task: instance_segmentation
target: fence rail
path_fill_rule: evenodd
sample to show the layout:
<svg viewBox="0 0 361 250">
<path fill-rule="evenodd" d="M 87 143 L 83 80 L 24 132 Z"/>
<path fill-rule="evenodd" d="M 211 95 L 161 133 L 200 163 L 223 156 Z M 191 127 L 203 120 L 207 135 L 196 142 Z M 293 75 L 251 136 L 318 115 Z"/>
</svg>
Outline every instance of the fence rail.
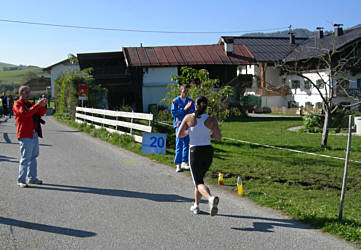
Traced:
<svg viewBox="0 0 361 250">
<path fill-rule="evenodd" d="M 132 136 L 136 142 L 142 143 L 142 136 L 137 135 L 133 134 L 133 130 L 136 130 L 144 132 L 152 132 L 152 128 L 151 124 L 153 120 L 153 114 L 139 113 L 131 112 L 115 111 L 98 109 L 79 107 L 76 108 L 75 121 L 78 123 L 85 123 L 90 125 L 94 125 L 95 128 L 105 128 L 108 132 L 122 134 L 126 134 Z M 148 121 L 148 125 L 144 125 L 136 123 L 134 123 L 134 119 L 140 120 L 144 120 Z M 118 118 L 129 118 L 131 122 L 125 121 L 119 121 Z M 118 130 L 119 127 L 130 129 L 130 132 Z M 106 127 L 106 125 L 116 127 L 112 128 Z M 116 120 L 107 118 L 108 117 L 116 118 L 114 119 Z M 104 117 L 98 117 L 102 115 Z"/>
</svg>

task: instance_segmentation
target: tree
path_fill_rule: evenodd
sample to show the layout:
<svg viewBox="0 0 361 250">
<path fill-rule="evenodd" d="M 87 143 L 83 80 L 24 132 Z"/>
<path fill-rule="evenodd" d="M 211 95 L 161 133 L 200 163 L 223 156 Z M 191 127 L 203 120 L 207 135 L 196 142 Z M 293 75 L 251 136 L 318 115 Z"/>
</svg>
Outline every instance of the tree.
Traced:
<svg viewBox="0 0 361 250">
<path fill-rule="evenodd" d="M 232 87 L 228 86 L 221 86 L 218 79 L 210 79 L 208 71 L 204 69 L 200 69 L 200 70 L 189 67 L 182 67 L 180 71 L 180 75 L 174 76 L 176 75 L 171 76 L 171 80 L 177 83 L 171 83 L 168 85 L 169 91 L 163 101 L 167 103 L 170 108 L 171 103 L 174 98 L 179 95 L 179 86 L 184 84 L 189 86 L 188 96 L 194 100 L 199 96 L 203 96 L 207 97 L 208 101 L 208 108 L 207 112 L 219 121 L 225 120 L 225 119 L 234 114 L 239 114 L 239 110 L 235 109 L 228 109 L 226 104 L 229 99 L 232 95 L 234 91 Z"/>
<path fill-rule="evenodd" d="M 91 74 L 91 68 L 88 68 L 81 71 L 67 72 L 61 74 L 55 81 L 55 94 L 54 98 L 56 111 L 60 113 L 68 113 L 73 120 L 75 116 L 76 106 L 79 106 L 78 94 L 79 84 L 88 84 L 88 99 L 86 102 L 87 105 L 94 108 L 106 108 L 107 104 L 107 98 L 108 90 L 96 84 L 94 78 Z"/>
<path fill-rule="evenodd" d="M 321 147 L 326 147 L 328 138 L 330 116 L 336 112 L 339 108 L 345 108 L 356 105 L 360 105 L 359 95 L 351 93 L 348 89 L 349 86 L 347 76 L 350 74 L 354 74 L 361 73 L 361 56 L 360 49 L 361 42 L 359 41 L 354 42 L 342 47 L 337 47 L 336 39 L 332 39 L 332 46 L 321 46 L 316 43 L 310 47 L 310 45 L 302 47 L 303 52 L 306 51 L 310 56 L 306 59 L 290 61 L 284 61 L 276 65 L 282 70 L 284 74 L 297 75 L 301 77 L 315 88 L 322 100 L 322 109 L 323 125 L 322 132 Z M 334 102 L 336 96 L 341 92 L 345 93 L 349 97 L 355 99 L 356 103 L 349 105 L 336 105 Z M 310 72 L 315 72 L 318 76 L 318 80 L 311 79 L 309 76 Z M 296 53 L 302 53 L 302 51 L 297 51 L 296 47 Z"/>
</svg>

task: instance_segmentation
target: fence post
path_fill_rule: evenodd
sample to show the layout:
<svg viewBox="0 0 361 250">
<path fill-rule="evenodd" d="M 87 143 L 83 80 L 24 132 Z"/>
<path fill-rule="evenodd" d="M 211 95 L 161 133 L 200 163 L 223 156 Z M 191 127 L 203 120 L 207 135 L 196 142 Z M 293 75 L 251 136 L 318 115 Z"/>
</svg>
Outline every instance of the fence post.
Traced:
<svg viewBox="0 0 361 250">
<path fill-rule="evenodd" d="M 343 205 L 346 188 L 346 183 L 347 175 L 349 160 L 350 149 L 352 132 L 351 130 L 352 124 L 352 115 L 349 115 L 348 137 L 347 144 L 346 156 L 345 161 L 345 165 L 344 172 L 342 189 L 340 201 L 339 213 L 338 220 L 342 220 L 343 209 Z"/>
<path fill-rule="evenodd" d="M 105 119 L 105 112 L 103 115 L 103 119 Z M 102 123 L 102 127 L 104 128 L 104 123 Z M 104 109 L 102 110 L 105 110 L 105 106 Z"/>
<path fill-rule="evenodd" d="M 133 116 L 131 119 L 131 124 L 133 124 Z M 132 134 L 132 130 L 134 129 L 130 128 L 130 134 Z M 132 112 L 133 113 L 134 113 L 133 109 Z"/>
</svg>

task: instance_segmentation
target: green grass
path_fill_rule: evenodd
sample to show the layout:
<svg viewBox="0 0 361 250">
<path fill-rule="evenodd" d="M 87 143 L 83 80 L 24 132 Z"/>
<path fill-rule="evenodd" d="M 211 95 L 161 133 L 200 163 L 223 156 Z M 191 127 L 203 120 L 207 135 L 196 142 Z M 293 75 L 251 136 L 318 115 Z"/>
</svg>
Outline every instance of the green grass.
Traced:
<svg viewBox="0 0 361 250">
<path fill-rule="evenodd" d="M 43 72 L 41 68 L 29 68 L 27 69 L 22 70 L 6 71 L 0 71 L 0 84 L 13 84 L 11 83 L 18 84 L 23 84 L 25 83 L 23 79 L 24 75 L 29 72 L 33 72 L 39 76 L 42 76 L 49 77 L 49 74 L 45 72 Z"/>
<path fill-rule="evenodd" d="M 223 139 L 221 142 L 214 142 L 215 154 L 213 163 L 208 173 L 207 182 L 217 184 L 217 171 L 222 170 L 225 176 L 224 185 L 236 190 L 236 180 L 238 175 L 242 177 L 244 188 L 244 195 L 258 204 L 280 210 L 292 217 L 321 230 L 332 233 L 361 246 L 361 164 L 350 163 L 347 182 L 347 188 L 342 221 L 337 221 L 344 166 L 343 161 L 251 145 Z M 247 141 L 336 156 L 344 157 L 345 153 L 347 137 L 330 135 L 327 149 L 320 149 L 321 135 L 292 132 L 287 130 L 288 127 L 299 126 L 302 121 L 298 118 L 250 118 L 225 122 L 221 126 L 223 137 L 230 137 Z M 109 142 L 139 154 L 141 154 L 141 145 L 130 141 L 129 137 L 110 135 L 104 130 L 96 132 L 91 128 L 68 121 L 69 124 Z M 151 154 L 145 156 L 174 167 L 173 160 L 173 143 L 168 144 L 167 155 L 157 155 Z M 352 140 L 351 159 L 361 160 L 361 137 L 354 136 Z M 160 132 L 168 131 L 174 137 L 172 128 L 165 129 L 161 127 Z"/>
</svg>

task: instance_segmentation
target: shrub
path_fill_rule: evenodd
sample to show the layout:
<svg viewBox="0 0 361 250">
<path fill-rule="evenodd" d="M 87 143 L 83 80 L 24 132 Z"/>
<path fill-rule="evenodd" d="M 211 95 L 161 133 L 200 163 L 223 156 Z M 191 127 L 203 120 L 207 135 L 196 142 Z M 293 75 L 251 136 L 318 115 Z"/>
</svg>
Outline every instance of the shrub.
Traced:
<svg viewBox="0 0 361 250">
<path fill-rule="evenodd" d="M 319 110 L 312 113 L 306 114 L 303 118 L 303 128 L 302 130 L 306 132 L 317 133 L 321 133 L 323 127 L 324 117 L 321 110 Z M 338 110 L 332 114 L 329 121 L 329 128 L 331 129 L 335 129 L 336 132 L 338 132 L 343 128 L 347 128 L 348 126 L 348 116 L 350 115 L 354 115 L 354 112 L 347 110 Z"/>
</svg>

